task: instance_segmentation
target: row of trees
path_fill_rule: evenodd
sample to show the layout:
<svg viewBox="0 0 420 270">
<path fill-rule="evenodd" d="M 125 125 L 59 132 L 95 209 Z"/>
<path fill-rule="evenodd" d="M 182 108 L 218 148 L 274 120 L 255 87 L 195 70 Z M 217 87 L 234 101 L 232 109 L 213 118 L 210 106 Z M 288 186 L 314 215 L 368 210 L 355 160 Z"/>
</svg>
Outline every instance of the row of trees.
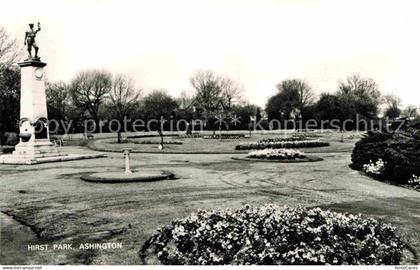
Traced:
<svg viewBox="0 0 420 270">
<path fill-rule="evenodd" d="M 60 122 L 65 122 L 72 121 L 76 130 L 81 124 L 80 120 L 89 118 L 93 120 L 95 127 L 99 126 L 101 118 L 114 118 L 122 122 L 125 116 L 129 116 L 137 105 L 141 92 L 135 88 L 130 78 L 121 74 L 112 74 L 103 70 L 89 70 L 78 73 L 69 84 L 63 82 L 51 83 L 47 83 L 47 90 L 46 88 L 48 110 L 50 119 L 54 119 Z M 118 130 L 118 141 L 121 141 L 121 130 Z"/>
<path fill-rule="evenodd" d="M 320 120 L 331 120 L 336 119 L 343 123 L 346 120 L 356 120 L 356 117 L 367 119 L 378 119 L 378 116 L 381 112 L 381 107 L 385 107 L 383 110 L 383 116 L 393 119 L 403 116 L 410 118 L 418 117 L 418 109 L 412 105 L 402 110 L 400 99 L 394 95 L 389 95 L 381 96 L 377 83 L 372 78 L 364 78 L 357 74 L 348 77 L 345 81 L 340 81 L 336 91 L 332 93 L 327 92 L 321 93 L 317 101 L 315 98 L 315 93 L 305 80 L 297 79 L 292 79 L 283 81 L 277 85 L 278 93 L 271 97 L 268 101 L 265 110 L 269 119 L 300 119 L 304 121 L 311 119 Z"/>
<path fill-rule="evenodd" d="M 179 97 L 175 98 L 171 96 L 163 89 L 154 90 L 144 96 L 144 91 L 135 86 L 131 78 L 123 74 L 112 74 L 105 70 L 87 70 L 77 73 L 69 83 L 59 82 L 47 82 L 47 103 L 50 119 L 67 122 L 71 121 L 73 128 L 70 132 L 84 132 L 83 120 L 91 118 L 95 126 L 100 126 L 104 119 L 115 119 L 122 123 L 124 118 L 143 119 L 157 119 L 156 130 L 162 135 L 164 125 L 161 118 L 182 119 L 189 121 L 196 119 L 204 120 L 206 128 L 214 131 L 233 128 L 245 129 L 249 127 L 251 117 L 258 121 L 263 113 L 260 107 L 244 102 L 244 88 L 237 82 L 226 76 L 217 74 L 209 70 L 200 70 L 193 73 L 189 79 L 193 91 L 183 91 Z M 278 92 L 268 100 L 265 110 L 268 120 L 307 119 L 328 120 L 337 119 L 341 120 L 354 119 L 357 115 L 370 119 L 377 119 L 381 106 L 385 106 L 384 115 L 391 118 L 402 116 L 417 117 L 418 108 L 411 106 L 402 111 L 400 99 L 394 95 L 382 96 L 374 80 L 354 74 L 338 84 L 337 90 L 332 93 L 322 93 L 317 100 L 314 90 L 303 79 L 287 79 L 277 85 Z M 22 57 L 22 48 L 0 27 L 0 133 L 4 131 L 16 131 L 19 114 L 20 70 L 13 64 Z M 121 141 L 122 126 L 118 131 L 118 141 Z"/>
<path fill-rule="evenodd" d="M 11 37 L 4 28 L 0 27 L 0 145 L 2 144 L 3 134 L 5 130 L 14 130 L 19 113 L 19 105 L 18 107 L 20 96 L 20 70 L 12 65 L 17 62 L 16 61 L 22 57 L 23 49 L 18 45 L 17 40 Z"/>
<path fill-rule="evenodd" d="M 69 84 L 62 82 L 47 84 L 47 102 L 50 119 L 55 119 L 59 121 L 68 121 L 72 119 L 74 124 L 81 119 L 93 119 L 96 126 L 100 124 L 102 119 L 116 119 L 120 123 L 129 118 L 142 119 L 146 121 L 150 119 L 157 119 L 156 128 L 160 134 L 164 125 L 161 120 L 171 118 L 175 120 L 182 118 L 187 121 L 194 119 L 201 119 L 208 123 L 208 128 L 215 130 L 215 125 L 211 124 L 218 119 L 224 119 L 218 122 L 219 128 L 224 124 L 228 126 L 229 121 L 224 121 L 235 115 L 249 123 L 249 118 L 257 113 L 259 107 L 248 104 L 243 104 L 241 97 L 243 90 L 231 79 L 225 76 L 216 75 L 210 71 L 197 71 L 190 77 L 191 85 L 195 88 L 194 92 L 183 91 L 179 98 L 172 97 L 163 89 L 154 90 L 143 98 L 142 90 L 135 87 L 131 78 L 121 74 L 112 74 L 104 70 L 89 70 L 78 73 Z"/>
</svg>

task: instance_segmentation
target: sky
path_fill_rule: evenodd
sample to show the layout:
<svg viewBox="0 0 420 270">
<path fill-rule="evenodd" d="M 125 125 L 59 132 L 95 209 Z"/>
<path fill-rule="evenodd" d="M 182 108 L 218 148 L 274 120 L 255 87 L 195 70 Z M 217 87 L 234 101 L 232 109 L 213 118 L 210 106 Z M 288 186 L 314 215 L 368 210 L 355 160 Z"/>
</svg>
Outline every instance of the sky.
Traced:
<svg viewBox="0 0 420 270">
<path fill-rule="evenodd" d="M 69 81 L 78 72 L 86 69 L 97 68 L 132 76 L 137 86 L 146 93 L 154 89 L 167 89 L 170 94 L 177 96 L 182 90 L 193 91 L 188 79 L 193 72 L 200 69 L 209 69 L 240 82 L 245 90 L 245 98 L 251 103 L 264 106 L 268 98 L 276 92 L 276 84 L 285 79 L 298 78 L 306 80 L 316 93 L 336 91 L 339 81 L 354 73 L 375 79 L 383 93 L 395 93 L 402 99 L 403 104 L 420 106 L 420 89 L 418 85 L 420 50 L 418 5 L 416 1 L 358 0 L 254 0 L 155 0 L 151 1 L 119 0 L 25 1 L 6 1 L 0 10 L 0 25 L 22 43 L 27 24 L 41 22 L 42 29 L 37 36 L 41 59 L 47 63 L 46 73 L 50 81 Z"/>
</svg>

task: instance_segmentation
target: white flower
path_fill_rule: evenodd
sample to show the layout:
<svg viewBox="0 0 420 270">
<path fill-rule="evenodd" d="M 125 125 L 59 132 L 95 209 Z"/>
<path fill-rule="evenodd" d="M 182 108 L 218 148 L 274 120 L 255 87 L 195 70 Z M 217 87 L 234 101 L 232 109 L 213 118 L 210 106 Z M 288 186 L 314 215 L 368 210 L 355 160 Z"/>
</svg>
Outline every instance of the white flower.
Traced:
<svg viewBox="0 0 420 270">
<path fill-rule="evenodd" d="M 251 158 L 270 159 L 289 159 L 304 158 L 305 154 L 303 152 L 296 150 L 290 149 L 286 149 L 280 148 L 282 149 L 278 149 L 266 148 L 268 149 L 258 150 L 253 150 L 248 153 L 247 157 Z"/>
<path fill-rule="evenodd" d="M 375 162 L 370 161 L 370 163 L 368 164 L 363 165 L 363 171 L 368 174 L 378 175 L 382 175 L 385 169 L 385 165 L 386 163 L 381 159 L 379 159 Z"/>
</svg>

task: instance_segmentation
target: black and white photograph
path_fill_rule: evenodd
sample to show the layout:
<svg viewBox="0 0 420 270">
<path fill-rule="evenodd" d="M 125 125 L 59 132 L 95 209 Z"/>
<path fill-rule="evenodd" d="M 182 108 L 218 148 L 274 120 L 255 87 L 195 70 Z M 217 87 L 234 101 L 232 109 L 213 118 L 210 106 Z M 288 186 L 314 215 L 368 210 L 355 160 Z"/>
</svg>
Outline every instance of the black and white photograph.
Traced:
<svg viewBox="0 0 420 270">
<path fill-rule="evenodd" d="M 81 266 L 96 269 L 137 269 L 169 265 L 232 266 L 244 269 L 251 266 L 308 267 L 336 266 L 363 269 L 367 264 L 395 270 L 417 270 L 420 264 L 420 26 L 420 2 L 412 0 L 94 0 L 1 0 L 0 9 L 0 269 L 76 269 Z"/>
</svg>

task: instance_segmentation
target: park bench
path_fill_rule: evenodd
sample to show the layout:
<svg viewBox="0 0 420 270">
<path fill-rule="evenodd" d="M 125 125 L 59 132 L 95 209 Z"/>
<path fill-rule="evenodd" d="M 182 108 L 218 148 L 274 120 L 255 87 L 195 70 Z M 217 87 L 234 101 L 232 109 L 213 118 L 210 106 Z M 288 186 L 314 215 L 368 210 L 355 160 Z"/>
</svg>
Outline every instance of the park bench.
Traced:
<svg viewBox="0 0 420 270">
<path fill-rule="evenodd" d="M 58 146 L 60 146 L 60 147 L 64 145 L 64 140 L 61 138 L 51 138 L 51 142 Z"/>
</svg>

